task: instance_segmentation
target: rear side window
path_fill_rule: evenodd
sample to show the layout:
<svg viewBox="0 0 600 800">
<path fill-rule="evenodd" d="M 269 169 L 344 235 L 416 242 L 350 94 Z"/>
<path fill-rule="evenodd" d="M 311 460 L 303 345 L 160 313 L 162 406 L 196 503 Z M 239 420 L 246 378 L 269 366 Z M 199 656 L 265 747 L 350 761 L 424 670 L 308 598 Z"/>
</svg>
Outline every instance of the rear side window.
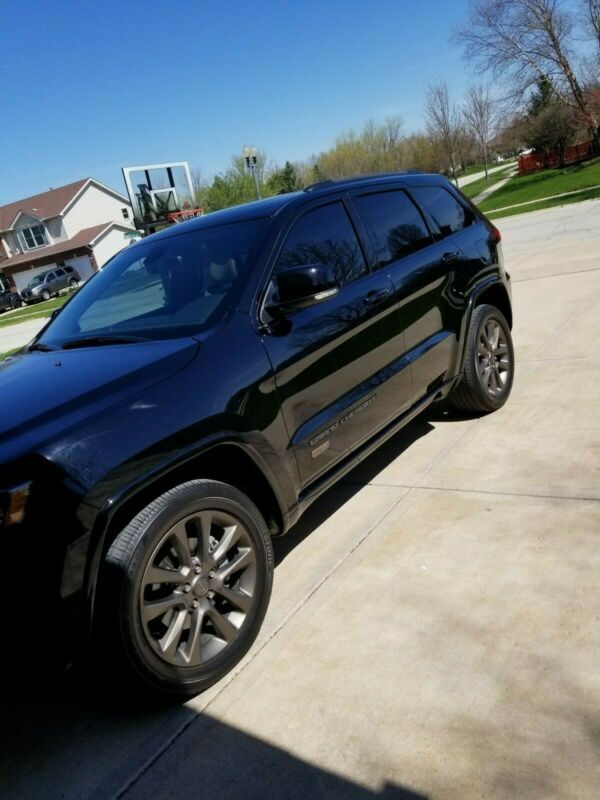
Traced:
<svg viewBox="0 0 600 800">
<path fill-rule="evenodd" d="M 377 253 L 377 267 L 383 267 L 430 244 L 431 237 L 421 214 L 407 194 L 401 190 L 395 190 L 358 196 L 357 201 L 360 213 L 372 232 Z"/>
<path fill-rule="evenodd" d="M 274 268 L 274 274 L 288 267 L 322 263 L 332 267 L 340 285 L 353 281 L 367 272 L 367 266 L 353 227 L 342 203 L 336 202 L 317 208 L 301 217 L 292 227 Z"/>
<path fill-rule="evenodd" d="M 442 235 L 446 236 L 461 230 L 471 224 L 472 218 L 469 212 L 443 187 L 433 186 L 429 187 L 418 187 L 411 190 L 420 203 L 425 207 L 437 224 Z"/>
</svg>

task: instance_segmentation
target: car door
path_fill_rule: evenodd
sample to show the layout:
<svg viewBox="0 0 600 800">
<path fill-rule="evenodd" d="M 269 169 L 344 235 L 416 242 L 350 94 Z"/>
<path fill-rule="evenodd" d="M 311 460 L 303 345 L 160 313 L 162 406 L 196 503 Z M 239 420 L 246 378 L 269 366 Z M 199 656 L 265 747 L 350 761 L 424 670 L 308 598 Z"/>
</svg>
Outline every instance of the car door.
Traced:
<svg viewBox="0 0 600 800">
<path fill-rule="evenodd" d="M 46 274 L 44 279 L 42 291 L 47 290 L 51 295 L 55 290 L 55 280 L 56 280 L 54 272 L 50 272 Z"/>
<path fill-rule="evenodd" d="M 389 271 L 394 287 L 395 313 L 404 329 L 407 358 L 411 365 L 413 401 L 417 401 L 433 390 L 447 378 L 455 362 L 461 315 L 455 305 L 452 293 L 454 273 L 462 258 L 460 250 L 455 244 L 444 239 L 435 225 L 413 199 L 405 187 L 398 186 L 384 189 L 355 191 L 354 199 L 360 214 L 373 237 L 379 265 Z"/>
<path fill-rule="evenodd" d="M 391 324 L 393 307 L 391 279 L 385 271 L 371 272 L 367 262 L 364 233 L 343 196 L 324 200 L 299 213 L 288 225 L 282 244 L 272 258 L 272 276 L 286 267 L 323 262 L 334 269 L 340 287 L 337 294 L 316 305 L 298 310 L 282 322 L 264 325 L 263 342 L 272 365 L 283 415 L 296 456 L 303 486 L 307 485 L 343 459 L 382 426 L 389 416 L 384 385 L 394 378 L 397 408 L 410 400 L 410 375 L 394 359 L 404 351 L 402 331 Z M 267 282 L 266 295 L 272 291 L 273 283 Z"/>
<path fill-rule="evenodd" d="M 65 270 L 61 268 L 58 268 L 55 273 L 55 279 L 53 285 L 53 291 L 59 291 L 67 287 L 67 278 Z"/>
</svg>

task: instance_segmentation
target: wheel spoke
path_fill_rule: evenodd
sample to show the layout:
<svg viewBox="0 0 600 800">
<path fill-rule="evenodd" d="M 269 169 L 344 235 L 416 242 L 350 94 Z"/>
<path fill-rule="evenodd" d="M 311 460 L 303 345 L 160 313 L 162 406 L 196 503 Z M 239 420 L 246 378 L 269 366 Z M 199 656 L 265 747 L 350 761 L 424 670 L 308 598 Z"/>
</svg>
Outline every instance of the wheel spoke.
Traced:
<svg viewBox="0 0 600 800">
<path fill-rule="evenodd" d="M 181 636 L 184 624 L 187 617 L 187 611 L 182 609 L 174 615 L 167 631 L 162 638 L 158 641 L 158 645 L 162 653 L 166 656 L 172 659 L 174 658 Z"/>
<path fill-rule="evenodd" d="M 209 560 L 210 541 L 210 536 L 212 527 L 213 515 L 212 511 L 203 511 L 197 515 L 196 519 L 200 529 L 198 538 L 197 555 L 204 564 Z"/>
<path fill-rule="evenodd" d="M 232 641 L 238 633 L 238 629 L 223 615 L 215 608 L 211 607 L 207 612 L 221 638 L 225 640 L 228 643 Z"/>
<path fill-rule="evenodd" d="M 490 368 L 490 376 L 489 381 L 490 391 L 495 394 L 496 393 L 498 389 L 498 385 L 496 381 L 496 375 L 494 370 Z"/>
<path fill-rule="evenodd" d="M 488 341 L 490 342 L 490 346 L 493 351 L 495 350 L 498 344 L 500 332 L 500 328 L 498 324 L 494 321 L 490 321 L 487 334 Z"/>
<path fill-rule="evenodd" d="M 152 565 L 148 567 L 145 576 L 145 585 L 158 584 L 179 584 L 185 582 L 187 577 L 182 570 L 176 570 L 168 569 Z"/>
<path fill-rule="evenodd" d="M 246 613 L 250 608 L 252 601 L 252 596 L 238 590 L 235 590 L 225 586 L 218 587 L 220 588 L 215 587 L 215 593 L 227 600 L 238 609 Z"/>
<path fill-rule="evenodd" d="M 225 566 L 217 571 L 217 578 L 225 581 L 233 574 L 246 568 L 255 562 L 255 558 L 251 548 L 240 549 L 239 553 Z"/>
<path fill-rule="evenodd" d="M 191 625 L 185 649 L 182 653 L 183 657 L 188 664 L 198 663 L 202 660 L 199 642 L 202 631 L 203 622 L 206 614 L 206 609 L 201 607 L 192 612 Z"/>
<path fill-rule="evenodd" d="M 141 604 L 141 614 L 143 622 L 147 623 L 163 615 L 177 606 L 182 604 L 182 597 L 178 594 L 173 593 L 167 597 L 152 601 L 146 601 Z"/>
<path fill-rule="evenodd" d="M 486 357 L 487 355 L 488 349 L 485 345 L 481 337 L 478 342 L 478 356 L 482 357 Z"/>
<path fill-rule="evenodd" d="M 239 539 L 242 533 L 240 526 L 235 524 L 225 528 L 224 534 L 219 543 L 211 555 L 213 560 L 217 563 L 224 558 L 229 549 L 235 545 Z"/>
<path fill-rule="evenodd" d="M 500 341 L 495 349 L 495 353 L 496 355 L 500 355 L 507 354 L 508 352 L 508 348 L 507 344 L 501 342 Z"/>
<path fill-rule="evenodd" d="M 192 562 L 191 559 L 192 555 L 190 549 L 189 540 L 186 527 L 185 522 L 181 521 L 174 526 L 171 531 L 171 534 L 175 549 L 179 558 L 181 565 L 190 567 Z"/>
</svg>

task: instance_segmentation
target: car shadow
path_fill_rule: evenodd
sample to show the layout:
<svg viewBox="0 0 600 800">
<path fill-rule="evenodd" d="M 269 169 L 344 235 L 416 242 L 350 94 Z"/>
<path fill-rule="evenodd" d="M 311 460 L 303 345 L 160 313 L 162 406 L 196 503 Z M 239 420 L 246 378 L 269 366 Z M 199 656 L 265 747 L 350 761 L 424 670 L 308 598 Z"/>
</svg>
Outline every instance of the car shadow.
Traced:
<svg viewBox="0 0 600 800">
<path fill-rule="evenodd" d="M 284 536 L 275 538 L 273 542 L 276 566 L 317 528 L 322 524 L 342 506 L 421 438 L 426 436 L 435 429 L 433 423 L 447 422 L 478 418 L 479 414 L 463 413 L 441 407 L 434 406 L 415 419 L 393 436 L 373 453 L 349 472 L 340 482 L 336 484 L 315 501 L 306 511 L 296 525 L 291 528 Z"/>
<path fill-rule="evenodd" d="M 285 797 L 289 800 L 344 798 L 351 800 L 426 800 L 426 795 L 405 786 L 386 783 L 380 791 L 373 791 L 297 757 L 291 753 L 185 705 L 163 703 L 125 696 L 119 691 L 99 692 L 81 683 L 76 676 L 67 675 L 52 681 L 3 691 L 0 744 L 1 750 L 2 797 L 6 800 L 60 800 L 108 800 L 114 798 L 176 797 L 181 796 L 228 800 L 233 797 L 243 797 L 247 800 Z M 155 761 L 163 757 L 157 773 L 145 774 Z"/>
<path fill-rule="evenodd" d="M 85 676 L 74 670 L 47 679 L 44 666 L 55 654 L 40 652 L 40 672 L 12 670 L 2 681 L 0 737 L 3 798 L 60 798 L 66 800 L 100 800 L 115 797 L 137 797 L 137 781 L 151 762 L 181 737 L 193 737 L 194 773 L 203 796 L 212 800 L 242 795 L 247 799 L 285 796 L 289 800 L 312 798 L 342 798 L 400 800 L 421 800 L 426 796 L 409 787 L 387 784 L 379 792 L 370 790 L 298 758 L 288 752 L 223 723 L 184 704 L 157 702 L 124 694 L 118 687 L 101 689 L 87 681 Z M 422 437 L 434 430 L 433 422 L 452 419 L 446 411 L 434 409 L 413 421 L 374 453 L 346 476 L 345 480 L 319 498 L 290 532 L 274 542 L 276 565 L 375 476 Z M 177 772 L 186 769 L 175 761 L 165 798 L 189 792 L 189 780 Z M 222 774 L 230 775 L 223 784 Z"/>
</svg>

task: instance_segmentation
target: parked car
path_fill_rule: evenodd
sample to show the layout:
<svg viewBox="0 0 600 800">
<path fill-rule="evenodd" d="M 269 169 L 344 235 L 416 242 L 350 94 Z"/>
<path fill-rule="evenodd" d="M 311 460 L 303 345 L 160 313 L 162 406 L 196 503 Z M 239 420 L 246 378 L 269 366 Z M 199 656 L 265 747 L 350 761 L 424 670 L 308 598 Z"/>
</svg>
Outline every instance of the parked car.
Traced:
<svg viewBox="0 0 600 800">
<path fill-rule="evenodd" d="M 18 292 L 13 292 L 9 290 L 0 291 L 0 312 L 6 311 L 21 307 L 24 304 Z"/>
<path fill-rule="evenodd" d="M 79 285 L 80 279 L 79 273 L 71 266 L 63 266 L 42 273 L 38 273 L 21 293 L 23 300 L 28 304 L 47 300 L 54 296 L 58 295 L 61 290 L 69 288 L 75 288 Z"/>
<path fill-rule="evenodd" d="M 510 279 L 504 269 L 499 232 L 446 178 L 422 174 L 399 174 L 319 183 L 304 190 L 224 210 L 167 229 L 122 250 L 58 312 L 27 349 L 0 364 L 0 526 L 3 536 L 5 610 L 18 603 L 6 619 L 19 627 L 14 639 L 5 627 L 5 641 L 19 642 L 19 664 L 33 663 L 40 672 L 67 632 L 77 631 L 104 675 L 122 674 L 168 694 L 192 695 L 210 686 L 233 668 L 255 640 L 268 607 L 274 569 L 271 537 L 285 534 L 319 495 L 428 406 L 439 401 L 480 415 L 501 408 L 511 392 L 514 368 Z M 54 644 L 45 651 L 40 640 L 46 629 Z M 31 572 L 31 586 L 23 584 L 23 570 Z"/>
</svg>

